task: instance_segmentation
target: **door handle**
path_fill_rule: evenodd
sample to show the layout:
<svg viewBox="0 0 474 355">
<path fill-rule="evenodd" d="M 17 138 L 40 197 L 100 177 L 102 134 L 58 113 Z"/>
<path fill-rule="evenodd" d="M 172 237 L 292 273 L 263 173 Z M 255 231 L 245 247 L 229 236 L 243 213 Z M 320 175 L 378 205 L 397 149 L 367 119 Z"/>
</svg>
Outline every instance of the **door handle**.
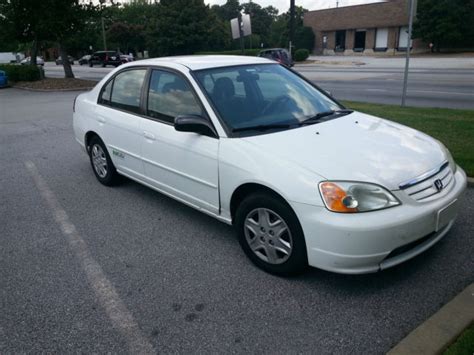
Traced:
<svg viewBox="0 0 474 355">
<path fill-rule="evenodd" d="M 152 134 L 148 132 L 144 131 L 143 134 L 144 137 L 149 140 L 155 140 L 155 136 Z"/>
<path fill-rule="evenodd" d="M 98 116 L 97 119 L 98 122 L 101 123 L 105 123 L 106 121 L 106 119 L 104 117 L 100 116 Z"/>
</svg>

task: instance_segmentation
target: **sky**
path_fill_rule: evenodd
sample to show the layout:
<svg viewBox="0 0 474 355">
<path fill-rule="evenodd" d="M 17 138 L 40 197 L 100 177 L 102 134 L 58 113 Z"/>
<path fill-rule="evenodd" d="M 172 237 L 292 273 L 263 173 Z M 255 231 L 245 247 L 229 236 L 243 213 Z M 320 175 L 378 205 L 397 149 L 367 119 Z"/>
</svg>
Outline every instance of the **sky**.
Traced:
<svg viewBox="0 0 474 355">
<path fill-rule="evenodd" d="M 340 6 L 347 6 L 359 4 L 378 2 L 383 1 L 383 0 L 296 0 L 296 5 L 301 6 L 309 10 L 313 10 L 324 9 L 332 7 L 336 7 L 336 2 L 338 1 Z M 289 6 L 290 0 L 253 0 L 253 2 L 257 3 L 263 7 L 271 5 L 279 9 L 279 13 L 287 12 Z M 205 0 L 205 3 L 212 4 L 210 5 L 216 4 L 223 5 L 227 0 Z M 247 0 L 241 0 L 240 3 L 247 2 Z"/>
</svg>

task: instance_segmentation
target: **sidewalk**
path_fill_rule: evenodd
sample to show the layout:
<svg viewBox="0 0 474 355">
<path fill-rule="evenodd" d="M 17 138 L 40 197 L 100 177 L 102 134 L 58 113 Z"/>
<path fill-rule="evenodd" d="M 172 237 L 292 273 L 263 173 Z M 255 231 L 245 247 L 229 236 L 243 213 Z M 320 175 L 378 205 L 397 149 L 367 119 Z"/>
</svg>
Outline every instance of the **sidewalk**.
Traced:
<svg viewBox="0 0 474 355">
<path fill-rule="evenodd" d="M 347 67 L 359 67 L 382 68 L 404 68 L 405 64 L 405 56 L 383 57 L 357 56 L 316 56 L 312 55 L 307 59 L 316 61 L 318 65 L 337 65 Z M 417 69 L 474 69 L 474 56 L 465 55 L 453 56 L 415 56 L 410 58 L 410 68 Z M 305 65 L 314 65 L 312 64 L 302 64 Z"/>
</svg>

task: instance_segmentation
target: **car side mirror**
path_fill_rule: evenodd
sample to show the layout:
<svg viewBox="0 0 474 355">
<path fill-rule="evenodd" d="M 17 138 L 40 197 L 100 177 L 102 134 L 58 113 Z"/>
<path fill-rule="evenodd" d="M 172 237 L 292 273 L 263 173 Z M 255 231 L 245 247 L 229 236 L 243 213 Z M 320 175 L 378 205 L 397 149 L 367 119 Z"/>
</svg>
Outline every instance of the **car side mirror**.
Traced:
<svg viewBox="0 0 474 355">
<path fill-rule="evenodd" d="M 175 118 L 174 126 L 176 131 L 185 132 L 191 132 L 211 137 L 218 137 L 214 129 L 214 128 L 208 120 L 201 116 L 197 115 L 182 115 Z"/>
</svg>

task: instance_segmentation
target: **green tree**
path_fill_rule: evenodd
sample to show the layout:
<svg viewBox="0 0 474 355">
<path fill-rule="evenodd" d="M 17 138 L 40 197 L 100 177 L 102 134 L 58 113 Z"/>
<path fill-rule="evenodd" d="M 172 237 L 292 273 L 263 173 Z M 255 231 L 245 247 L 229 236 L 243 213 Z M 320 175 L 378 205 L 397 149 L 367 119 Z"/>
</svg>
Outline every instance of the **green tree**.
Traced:
<svg viewBox="0 0 474 355">
<path fill-rule="evenodd" d="M 278 10 L 274 7 L 270 6 L 263 8 L 258 4 L 253 2 L 243 3 L 242 8 L 244 13 L 249 14 L 251 19 L 252 33 L 260 37 L 260 41 L 265 42 L 263 43 L 268 44 L 270 40 L 270 30 L 271 26 L 278 14 Z"/>
<path fill-rule="evenodd" d="M 116 48 L 122 52 L 128 53 L 131 51 L 137 52 L 144 47 L 144 26 L 136 24 L 129 24 L 121 22 L 116 22 L 111 25 L 107 31 L 107 38 L 109 42 L 109 48 Z"/>
<path fill-rule="evenodd" d="M 212 6 L 212 10 L 216 13 L 221 20 L 225 22 L 229 22 L 232 19 L 237 17 L 239 12 L 243 9 L 239 3 L 239 0 L 227 0 L 225 4 L 220 6 L 218 5 L 214 5 Z"/>
<path fill-rule="evenodd" d="M 47 5 L 42 1 L 30 0 L 0 0 L 0 31 L 3 38 L 10 38 L 12 42 L 25 43 L 31 43 L 31 64 L 36 66 L 36 59 L 39 43 L 46 39 L 41 29 L 41 18 L 40 14 L 44 13 L 47 9 Z"/>
<path fill-rule="evenodd" d="M 311 53 L 314 48 L 315 40 L 315 36 L 313 31 L 311 27 L 301 26 L 302 27 L 297 27 L 295 30 L 295 34 L 294 45 L 296 49 L 305 49 L 309 51 Z"/>
<path fill-rule="evenodd" d="M 459 46 L 465 48 L 474 47 L 474 0 L 419 0 L 418 4 L 416 21 L 414 25 L 414 38 L 420 38 L 427 43 L 433 43 L 435 50 L 439 51 L 444 47 L 452 47 Z"/>
<path fill-rule="evenodd" d="M 156 26 L 148 36 L 153 38 L 153 42 L 148 42 L 153 55 L 171 55 L 190 54 L 208 48 L 210 39 L 215 35 L 216 29 L 210 26 L 212 20 L 216 20 L 212 16 L 209 6 L 204 4 L 204 0 L 161 0 L 159 4 L 161 8 Z"/>
</svg>

